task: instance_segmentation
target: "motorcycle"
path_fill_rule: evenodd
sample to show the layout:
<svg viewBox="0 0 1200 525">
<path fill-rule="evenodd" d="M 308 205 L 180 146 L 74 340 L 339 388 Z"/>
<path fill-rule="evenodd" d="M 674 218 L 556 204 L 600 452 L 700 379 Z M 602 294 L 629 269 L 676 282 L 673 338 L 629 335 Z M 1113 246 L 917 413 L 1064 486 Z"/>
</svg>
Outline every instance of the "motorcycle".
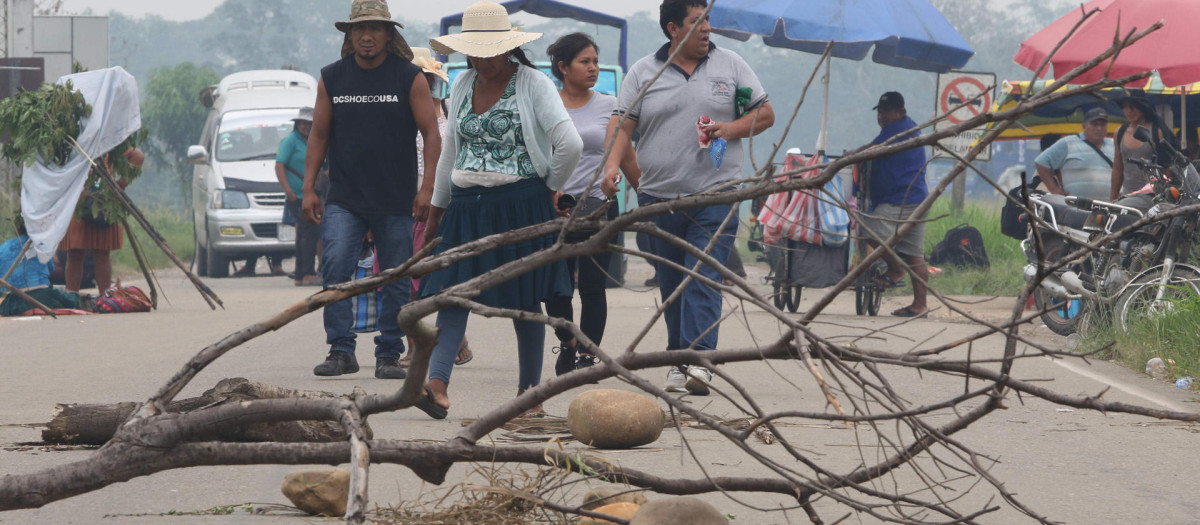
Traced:
<svg viewBox="0 0 1200 525">
<path fill-rule="evenodd" d="M 1143 212 L 1133 207 L 1074 196 L 1065 196 L 1031 191 L 1028 198 L 1031 208 L 1040 220 L 1028 228 L 1027 238 L 1020 243 L 1027 260 L 1023 275 L 1027 282 L 1037 278 L 1039 269 L 1062 262 L 1085 244 L 1092 244 L 1132 224 L 1143 217 Z M 1136 259 L 1113 259 L 1111 254 L 1120 250 L 1117 245 L 1128 238 L 1109 242 L 1099 251 L 1091 251 L 1066 262 L 1045 276 L 1032 294 L 1044 324 L 1057 334 L 1066 335 L 1077 331 L 1081 320 L 1089 313 L 1110 307 L 1128 280 L 1127 265 Z M 1037 241 L 1040 236 L 1041 251 Z"/>
<path fill-rule="evenodd" d="M 1159 316 L 1175 310 L 1183 302 L 1196 300 L 1200 295 L 1200 268 L 1190 264 L 1194 260 L 1193 253 L 1200 228 L 1200 213 L 1174 215 L 1166 220 L 1146 226 L 1148 230 L 1157 230 L 1161 234 L 1152 236 L 1133 250 L 1131 254 L 1135 259 L 1139 256 L 1147 263 L 1145 268 L 1134 276 L 1122 289 L 1113 310 L 1114 320 L 1122 331 L 1128 330 L 1133 319 Z M 1150 218 L 1180 207 L 1200 204 L 1200 175 L 1193 164 L 1168 141 L 1155 141 L 1148 129 L 1140 126 L 1134 133 L 1134 137 L 1144 142 L 1166 146 L 1172 157 L 1165 167 L 1151 162 L 1129 161 L 1143 167 L 1155 189 L 1156 203 L 1145 213 Z"/>
</svg>

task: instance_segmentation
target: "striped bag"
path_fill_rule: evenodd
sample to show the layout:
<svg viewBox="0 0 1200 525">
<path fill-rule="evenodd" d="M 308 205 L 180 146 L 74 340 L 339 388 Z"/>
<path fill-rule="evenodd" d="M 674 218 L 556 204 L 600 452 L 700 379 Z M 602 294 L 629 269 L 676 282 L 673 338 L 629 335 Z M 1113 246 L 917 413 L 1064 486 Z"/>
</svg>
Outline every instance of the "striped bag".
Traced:
<svg viewBox="0 0 1200 525">
<path fill-rule="evenodd" d="M 356 296 L 352 300 L 353 331 L 360 333 L 373 332 L 377 330 L 378 317 L 382 306 L 382 294 L 381 289 L 374 289 Z M 365 278 L 378 272 L 378 268 L 375 263 L 375 254 L 373 246 L 369 243 L 365 243 L 358 263 L 355 270 L 354 279 L 356 280 Z"/>
<path fill-rule="evenodd" d="M 818 205 L 822 239 L 823 245 L 831 247 L 839 247 L 845 244 L 848 238 L 850 219 L 846 209 L 841 206 L 840 202 L 842 198 L 842 180 L 840 176 L 835 174 L 825 186 Z"/>
</svg>

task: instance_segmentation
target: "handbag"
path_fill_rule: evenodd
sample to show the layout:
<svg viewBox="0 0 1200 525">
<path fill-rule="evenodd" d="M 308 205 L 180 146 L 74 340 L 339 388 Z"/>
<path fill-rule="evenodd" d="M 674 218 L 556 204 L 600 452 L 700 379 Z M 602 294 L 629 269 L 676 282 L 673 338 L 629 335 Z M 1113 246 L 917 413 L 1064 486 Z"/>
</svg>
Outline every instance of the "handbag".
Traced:
<svg viewBox="0 0 1200 525">
<path fill-rule="evenodd" d="M 138 288 L 133 286 L 123 287 L 118 284 L 104 291 L 101 296 L 96 298 L 95 309 L 97 313 L 120 313 L 149 312 L 152 308 L 152 301 Z"/>
<path fill-rule="evenodd" d="M 293 211 L 293 207 L 300 202 L 299 201 L 285 202 L 284 204 L 283 215 L 280 224 L 292 226 L 297 226 L 297 220 L 296 215 Z"/>
<path fill-rule="evenodd" d="M 353 297 L 352 308 L 353 330 L 358 333 L 375 332 L 377 328 L 379 314 L 382 308 L 382 290 L 377 288 Z M 364 243 L 360 258 L 355 270 L 354 279 L 356 280 L 365 278 L 376 273 L 374 247 L 369 243 Z"/>
<path fill-rule="evenodd" d="M 1009 199 L 1005 199 L 1001 212 L 1000 228 L 1002 234 L 1018 240 L 1023 240 L 1027 237 L 1026 222 L 1021 222 L 1021 216 L 1027 211 L 1023 205 L 1026 201 L 1026 195 L 1032 193 L 1041 182 L 1040 177 L 1035 176 L 1029 184 L 1025 184 L 1025 173 L 1022 171 L 1022 183 L 1008 191 Z"/>
</svg>

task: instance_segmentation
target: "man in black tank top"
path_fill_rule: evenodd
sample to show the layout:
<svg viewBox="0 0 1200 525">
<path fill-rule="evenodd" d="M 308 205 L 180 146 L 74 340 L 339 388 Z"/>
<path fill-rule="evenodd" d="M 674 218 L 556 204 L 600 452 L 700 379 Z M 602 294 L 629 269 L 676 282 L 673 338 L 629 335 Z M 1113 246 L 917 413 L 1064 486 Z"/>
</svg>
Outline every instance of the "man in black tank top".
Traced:
<svg viewBox="0 0 1200 525">
<path fill-rule="evenodd" d="M 354 0 L 349 20 L 334 25 L 345 34 L 341 60 L 322 68 L 306 160 L 303 211 L 306 220 L 323 224 L 322 276 L 326 286 L 351 281 L 369 231 L 374 241 L 376 262 L 381 270 L 398 266 L 412 256 L 412 225 L 414 217 L 423 220 L 428 213 L 441 142 L 430 90 L 419 68 L 411 63 L 412 53 L 391 18 L 386 0 Z M 395 321 L 398 312 L 408 299 L 409 279 L 385 285 L 378 311 L 379 336 L 375 337 L 376 378 L 403 379 L 406 374 L 397 362 L 404 349 L 404 335 Z M 313 372 L 320 377 L 358 372 L 352 299 L 326 305 L 323 317 L 330 354 Z M 323 213 L 315 189 L 315 176 L 328 154 L 331 187 Z M 417 194 L 417 155 L 424 155 L 427 178 Z M 415 151 L 417 132 L 424 138 L 424 151 Z"/>
</svg>

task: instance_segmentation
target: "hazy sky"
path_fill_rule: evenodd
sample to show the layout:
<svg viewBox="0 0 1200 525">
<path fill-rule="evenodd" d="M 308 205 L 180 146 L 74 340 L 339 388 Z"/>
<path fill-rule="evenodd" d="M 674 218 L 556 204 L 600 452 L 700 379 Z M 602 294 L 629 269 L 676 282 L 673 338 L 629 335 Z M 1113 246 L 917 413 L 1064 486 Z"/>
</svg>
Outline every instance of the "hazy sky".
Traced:
<svg viewBox="0 0 1200 525">
<path fill-rule="evenodd" d="M 139 17 L 148 14 L 154 14 L 169 20 L 181 21 L 201 18 L 212 12 L 224 0 L 63 0 L 63 10 L 67 13 L 80 13 L 89 8 L 96 14 L 103 15 L 113 10 L 129 16 Z M 419 0 L 392 0 L 389 4 L 394 16 L 412 19 L 435 21 L 446 15 L 462 11 L 477 0 L 440 0 L 433 3 Z M 649 10 L 657 5 L 646 0 L 604 0 L 602 9 L 605 13 L 621 16 L 628 16 L 638 11 Z M 563 0 L 567 3 L 595 8 L 597 2 L 593 0 Z M 328 0 L 332 1 L 343 1 L 349 13 L 350 0 Z"/>
</svg>

